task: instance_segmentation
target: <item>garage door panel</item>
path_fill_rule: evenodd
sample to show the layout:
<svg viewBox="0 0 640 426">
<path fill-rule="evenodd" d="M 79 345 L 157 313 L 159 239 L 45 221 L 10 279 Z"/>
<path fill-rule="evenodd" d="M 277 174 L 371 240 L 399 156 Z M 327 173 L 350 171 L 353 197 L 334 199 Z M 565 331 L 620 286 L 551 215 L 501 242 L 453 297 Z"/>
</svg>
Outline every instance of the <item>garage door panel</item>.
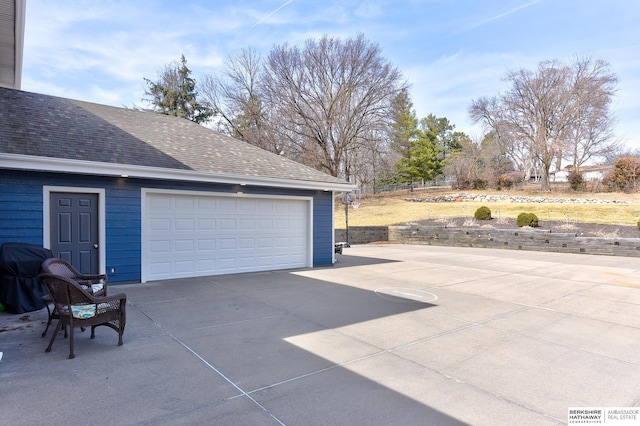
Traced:
<svg viewBox="0 0 640 426">
<path fill-rule="evenodd" d="M 271 249 L 273 246 L 273 238 L 256 238 L 256 248 L 261 249 Z"/>
<path fill-rule="evenodd" d="M 195 230 L 195 220 L 194 218 L 190 218 L 178 217 L 180 218 L 176 218 L 173 222 L 173 229 L 177 231 L 184 231 Z"/>
<path fill-rule="evenodd" d="M 234 238 L 227 238 L 223 239 L 219 239 L 219 249 L 222 250 L 235 250 L 236 248 L 236 239 Z"/>
<path fill-rule="evenodd" d="M 212 218 L 198 218 L 197 223 L 197 230 L 200 231 L 214 231 L 216 228 L 216 220 Z"/>
<path fill-rule="evenodd" d="M 238 239 L 238 248 L 243 249 L 254 249 L 255 247 L 255 239 L 251 238 L 242 238 Z"/>
<path fill-rule="evenodd" d="M 216 199 L 207 197 L 198 197 L 197 200 L 197 207 L 199 211 L 203 211 L 205 212 L 210 211 L 214 211 L 216 208 Z"/>
<path fill-rule="evenodd" d="M 303 267 L 308 266 L 310 245 L 309 204 L 307 200 L 249 198 L 237 199 L 222 196 L 158 193 L 148 192 L 146 198 L 144 224 L 144 242 L 145 280 L 164 279 L 241 272 Z"/>
<path fill-rule="evenodd" d="M 290 256 L 290 262 L 294 264 L 303 264 L 303 263 L 305 260 L 304 254 L 299 254 L 297 255 L 295 254 Z"/>
<path fill-rule="evenodd" d="M 169 240 L 153 240 L 149 246 L 149 251 L 152 253 L 158 254 L 163 253 L 167 254 L 171 252 L 171 241 Z"/>
<path fill-rule="evenodd" d="M 278 255 L 274 255 L 273 257 L 273 261 L 275 265 L 279 266 L 288 265 L 290 262 L 290 258 L 288 254 L 282 254 Z"/>
<path fill-rule="evenodd" d="M 219 220 L 219 229 L 223 231 L 227 230 L 231 230 L 235 231 L 236 227 L 236 219 L 223 218 Z"/>
<path fill-rule="evenodd" d="M 306 244 L 307 240 L 304 236 L 300 235 L 296 236 L 294 235 L 289 237 L 289 243 L 291 246 L 304 247 Z"/>
<path fill-rule="evenodd" d="M 221 211 L 228 211 L 235 212 L 236 210 L 236 201 L 232 199 L 228 198 L 218 198 L 217 201 L 216 206 L 216 210 Z"/>
<path fill-rule="evenodd" d="M 237 258 L 235 257 L 220 257 L 218 261 L 218 268 L 223 271 L 227 271 L 235 269 L 236 267 Z"/>
<path fill-rule="evenodd" d="M 283 215 L 287 215 L 289 214 L 291 209 L 292 209 L 292 204 L 290 203 L 278 203 L 274 204 L 274 209 L 276 213 L 276 214 Z"/>
<path fill-rule="evenodd" d="M 280 248 L 287 247 L 290 245 L 289 242 L 289 238 L 287 237 L 281 237 L 279 238 L 274 238 L 273 240 L 273 244 L 274 248 Z"/>
<path fill-rule="evenodd" d="M 247 213 L 252 214 L 255 212 L 255 202 L 254 200 L 246 199 L 242 199 L 244 200 L 240 200 L 236 201 L 236 211 L 241 214 Z"/>
<path fill-rule="evenodd" d="M 173 199 L 169 197 L 147 197 L 147 204 L 149 209 L 158 210 L 165 210 L 170 209 L 173 201 Z"/>
<path fill-rule="evenodd" d="M 175 269 L 175 273 L 179 274 L 183 274 L 192 272 L 194 269 L 195 260 L 181 260 L 179 261 L 175 261 L 173 264 Z"/>
<path fill-rule="evenodd" d="M 297 234 L 306 232 L 307 223 L 306 220 L 298 219 L 290 219 L 288 222 L 290 231 Z"/>
<path fill-rule="evenodd" d="M 254 268 L 256 263 L 255 260 L 255 256 L 248 256 L 244 257 L 239 257 L 238 260 L 238 267 L 244 269 L 252 269 Z"/>
<path fill-rule="evenodd" d="M 271 230 L 273 229 L 273 220 L 267 219 L 259 219 L 257 222 L 256 230 L 258 231 Z"/>
<path fill-rule="evenodd" d="M 255 206 L 258 212 L 262 212 L 264 214 L 269 214 L 273 213 L 273 201 L 269 200 L 258 200 L 260 201 L 256 201 Z"/>
<path fill-rule="evenodd" d="M 289 225 L 291 221 L 287 219 L 278 219 L 274 221 L 274 228 L 277 230 L 289 230 L 290 226 Z"/>
<path fill-rule="evenodd" d="M 171 264 L 168 262 L 151 262 L 149 265 L 150 270 L 150 274 L 154 276 L 161 276 L 169 274 L 171 271 Z"/>
<path fill-rule="evenodd" d="M 150 218 L 149 221 L 149 227 L 151 231 L 170 231 L 171 229 L 171 222 L 172 222 L 170 218 Z"/>
<path fill-rule="evenodd" d="M 183 252 L 194 253 L 195 249 L 194 240 L 189 239 L 187 240 L 175 240 L 175 248 L 174 246 L 175 251 L 179 252 Z"/>
<path fill-rule="evenodd" d="M 172 202 L 173 208 L 177 211 L 187 211 L 185 212 L 193 211 L 196 207 L 196 201 L 193 197 L 185 196 L 175 196 Z"/>
<path fill-rule="evenodd" d="M 290 203 L 289 208 L 290 206 L 290 211 L 289 213 L 296 216 L 306 216 L 307 212 L 307 207 L 305 204 L 301 203 L 293 202 L 295 203 Z"/>
<path fill-rule="evenodd" d="M 216 270 L 216 260 L 214 259 L 199 259 L 197 263 L 198 270 L 202 272 L 215 272 Z"/>
<path fill-rule="evenodd" d="M 241 230 L 248 230 L 253 231 L 255 228 L 255 219 L 245 219 L 243 218 L 238 220 L 238 229 Z"/>
<path fill-rule="evenodd" d="M 216 240 L 214 239 L 200 239 L 199 238 L 197 247 L 199 252 L 212 251 L 216 250 Z"/>
</svg>

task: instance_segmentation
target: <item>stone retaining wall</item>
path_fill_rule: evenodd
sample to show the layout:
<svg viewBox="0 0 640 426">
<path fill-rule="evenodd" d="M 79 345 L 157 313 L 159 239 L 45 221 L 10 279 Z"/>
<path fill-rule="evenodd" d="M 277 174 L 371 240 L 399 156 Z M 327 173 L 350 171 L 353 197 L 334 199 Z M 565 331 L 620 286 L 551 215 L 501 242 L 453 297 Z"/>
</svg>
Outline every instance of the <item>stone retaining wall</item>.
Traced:
<svg viewBox="0 0 640 426">
<path fill-rule="evenodd" d="M 406 244 L 421 244 L 426 245 L 489 248 L 554 252 L 608 255 L 632 257 L 640 257 L 640 238 L 620 238 L 616 239 L 591 237 L 579 237 L 574 233 L 552 233 L 548 230 L 529 229 L 525 228 L 517 230 L 510 229 L 458 228 L 450 228 L 442 226 L 422 226 L 409 225 L 405 226 L 375 227 L 349 227 L 349 244 L 362 244 L 385 241 Z M 345 230 L 336 230 L 336 242 L 346 241 Z"/>
<path fill-rule="evenodd" d="M 536 204 L 541 203 L 572 204 L 629 204 L 629 201 L 598 199 L 570 198 L 557 198 L 541 196 L 534 197 L 530 196 L 511 195 L 503 194 L 482 194 L 460 193 L 439 195 L 423 198 L 412 198 L 405 200 L 411 202 L 447 203 L 450 202 L 477 202 L 484 203 L 499 202 L 522 203 Z"/>
<path fill-rule="evenodd" d="M 365 244 L 373 242 L 388 241 L 388 227 L 384 226 L 349 226 L 349 244 Z M 342 229 L 335 229 L 335 242 L 347 242 L 346 234 L 346 230 Z"/>
</svg>

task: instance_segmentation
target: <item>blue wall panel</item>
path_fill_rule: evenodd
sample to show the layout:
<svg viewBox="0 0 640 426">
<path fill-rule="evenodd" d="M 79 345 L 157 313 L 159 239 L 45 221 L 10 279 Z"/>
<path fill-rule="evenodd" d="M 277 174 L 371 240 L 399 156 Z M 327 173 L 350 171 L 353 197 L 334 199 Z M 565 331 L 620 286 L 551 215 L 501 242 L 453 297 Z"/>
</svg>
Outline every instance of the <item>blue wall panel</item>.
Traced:
<svg viewBox="0 0 640 426">
<path fill-rule="evenodd" d="M 42 225 L 43 218 L 42 199 L 42 187 L 29 184 L 28 180 L 23 177 L 24 172 L 8 172 L 0 171 L 0 243 L 12 241 L 41 245 L 43 240 Z"/>
<path fill-rule="evenodd" d="M 254 194 L 314 197 L 313 214 L 314 219 L 313 232 L 314 249 L 313 262 L 314 266 L 331 265 L 333 261 L 332 230 L 332 192 L 318 191 L 290 190 L 286 189 L 215 184 L 204 184 L 136 179 L 100 177 L 53 173 L 39 173 L 20 171 L 0 170 L 0 244 L 7 242 L 22 242 L 43 245 L 43 186 L 61 186 L 68 187 L 105 188 L 106 242 L 106 266 L 108 274 L 113 267 L 116 272 L 110 275 L 110 282 L 139 282 L 141 277 L 141 188 L 171 189 L 233 193 L 241 190 L 248 195 Z"/>
<path fill-rule="evenodd" d="M 327 192 L 319 191 L 314 194 L 314 210 L 313 214 L 314 220 L 313 234 L 314 246 L 314 258 L 313 260 L 314 266 L 329 265 L 333 265 L 333 244 L 332 219 L 333 212 L 332 205 L 332 192 Z"/>
</svg>

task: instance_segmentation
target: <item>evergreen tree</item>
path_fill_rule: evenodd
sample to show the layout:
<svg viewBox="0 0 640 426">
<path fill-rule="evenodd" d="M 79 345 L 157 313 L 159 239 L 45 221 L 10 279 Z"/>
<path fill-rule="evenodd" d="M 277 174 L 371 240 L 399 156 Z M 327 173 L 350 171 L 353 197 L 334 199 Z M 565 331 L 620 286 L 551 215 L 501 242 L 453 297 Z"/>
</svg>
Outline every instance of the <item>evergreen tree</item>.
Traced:
<svg viewBox="0 0 640 426">
<path fill-rule="evenodd" d="M 401 181 L 407 182 L 426 181 L 433 180 L 441 174 L 443 169 L 442 148 L 435 143 L 434 134 L 424 129 L 419 129 L 418 136 L 411 144 L 408 152 L 408 156 L 400 158 L 398 165 L 398 170 Z"/>
<path fill-rule="evenodd" d="M 197 99 L 196 82 L 190 75 L 192 71 L 186 66 L 187 61 L 183 54 L 179 63 L 174 61 L 165 66 L 164 70 L 159 75 L 159 79 L 156 83 L 144 77 L 149 87 L 144 94 L 151 97 L 147 101 L 152 104 L 155 111 L 163 114 L 186 118 L 200 124 L 207 122 L 214 113 L 211 109 L 199 103 Z"/>
<path fill-rule="evenodd" d="M 447 157 L 453 152 L 461 149 L 461 143 L 460 139 L 467 136 L 461 132 L 454 132 L 455 125 L 451 124 L 446 117 L 441 117 L 439 118 L 430 113 L 427 117 L 421 120 L 421 131 L 437 146 L 441 149 L 441 154 L 443 158 Z"/>
<path fill-rule="evenodd" d="M 416 139 L 418 135 L 418 120 L 409 95 L 407 89 L 403 88 L 394 98 L 391 105 L 391 118 L 389 134 L 392 149 L 402 158 L 408 158 L 410 153 L 411 145 Z"/>
</svg>

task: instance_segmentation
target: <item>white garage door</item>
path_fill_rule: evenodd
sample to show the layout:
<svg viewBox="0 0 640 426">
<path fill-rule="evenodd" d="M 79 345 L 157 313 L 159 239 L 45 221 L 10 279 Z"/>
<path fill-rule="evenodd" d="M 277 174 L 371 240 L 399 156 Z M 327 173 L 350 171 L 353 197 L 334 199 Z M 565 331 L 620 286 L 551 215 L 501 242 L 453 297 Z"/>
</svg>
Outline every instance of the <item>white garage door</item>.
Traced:
<svg viewBox="0 0 640 426">
<path fill-rule="evenodd" d="M 309 199 L 250 198 L 246 196 L 203 195 L 190 193 L 166 193 L 146 192 L 144 196 L 142 248 L 142 281 L 268 270 L 296 268 L 311 266 Z"/>
</svg>

